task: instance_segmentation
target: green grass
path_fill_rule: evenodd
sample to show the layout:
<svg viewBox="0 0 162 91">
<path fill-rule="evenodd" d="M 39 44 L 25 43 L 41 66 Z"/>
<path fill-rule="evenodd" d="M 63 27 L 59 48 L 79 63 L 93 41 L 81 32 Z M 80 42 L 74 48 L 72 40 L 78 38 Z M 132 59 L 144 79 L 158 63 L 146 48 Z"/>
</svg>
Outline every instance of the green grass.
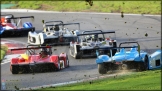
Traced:
<svg viewBox="0 0 162 91">
<path fill-rule="evenodd" d="M 73 84 L 66 85 L 62 86 L 48 88 L 40 89 L 38 90 L 160 90 L 161 88 L 161 70 L 150 70 L 148 71 L 140 72 L 136 72 L 134 73 L 121 76 L 117 76 L 114 78 L 115 77 L 106 78 L 98 80 L 95 80 L 84 82 Z"/>
<path fill-rule="evenodd" d="M 78 12 L 99 12 L 114 13 L 118 13 L 122 12 L 126 13 L 143 14 L 161 14 L 161 2 L 159 1 L 93 1 L 93 6 L 88 5 L 85 1 L 6 1 L 4 0 L 0 2 L 3 4 L 18 4 L 15 6 L 11 8 L 26 9 L 42 10 L 59 11 L 68 11 L 73 12 L 71 11 Z"/>
<path fill-rule="evenodd" d="M 1 49 L 0 52 L 1 50 L 0 55 L 0 63 L 2 61 L 8 49 L 7 46 L 3 45 L 1 45 Z"/>
<path fill-rule="evenodd" d="M 14 4 L 2 4 L 1 7 L 1 9 L 5 9 L 16 5 Z"/>
</svg>

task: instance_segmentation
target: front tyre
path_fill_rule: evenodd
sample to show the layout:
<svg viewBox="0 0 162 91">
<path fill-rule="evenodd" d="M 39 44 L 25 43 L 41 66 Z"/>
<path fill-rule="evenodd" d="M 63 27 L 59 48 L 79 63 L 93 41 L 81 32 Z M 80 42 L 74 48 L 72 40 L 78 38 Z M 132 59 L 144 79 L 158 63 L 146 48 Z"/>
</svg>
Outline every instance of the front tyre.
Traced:
<svg viewBox="0 0 162 91">
<path fill-rule="evenodd" d="M 75 59 L 79 59 L 80 58 L 78 54 L 76 53 L 74 53 L 74 57 Z"/>
<path fill-rule="evenodd" d="M 143 65 L 143 69 L 141 70 L 145 71 L 148 70 L 148 64 L 149 66 L 148 62 L 148 58 L 149 57 L 145 56 Z"/>
<path fill-rule="evenodd" d="M 101 74 L 106 74 L 107 73 L 107 69 L 105 65 L 106 64 L 101 63 L 103 64 L 98 64 L 98 72 Z"/>
</svg>

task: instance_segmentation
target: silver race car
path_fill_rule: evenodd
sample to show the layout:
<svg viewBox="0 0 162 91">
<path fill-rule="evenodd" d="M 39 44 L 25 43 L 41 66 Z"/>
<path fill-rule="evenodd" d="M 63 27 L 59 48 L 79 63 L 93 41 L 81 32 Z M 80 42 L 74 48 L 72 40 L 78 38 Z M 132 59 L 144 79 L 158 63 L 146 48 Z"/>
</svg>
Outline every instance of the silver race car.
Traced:
<svg viewBox="0 0 162 91">
<path fill-rule="evenodd" d="M 78 36 L 79 36 L 77 41 L 79 42 L 70 42 L 70 50 L 69 48 L 70 55 L 76 59 L 86 57 L 96 57 L 96 50 L 94 49 L 99 48 L 103 48 L 99 50 L 100 54 L 107 54 L 111 52 L 108 50 L 106 50 L 106 48 L 111 47 L 116 47 L 117 45 L 116 36 L 115 38 L 114 36 L 115 40 L 111 39 L 109 35 L 109 37 L 104 35 L 107 35 L 105 34 L 111 35 L 109 34 L 114 34 L 115 36 L 115 31 L 110 31 L 104 32 L 101 30 L 94 30 L 90 31 L 83 31 L 83 33 L 82 34 L 78 34 Z M 115 49 L 113 49 L 113 55 L 115 54 L 117 50 Z"/>
<path fill-rule="evenodd" d="M 78 36 L 76 35 L 79 34 L 80 27 L 80 23 L 66 23 L 66 24 L 61 21 L 52 21 L 44 22 L 44 20 L 42 21 L 43 23 L 43 32 L 38 33 L 34 32 L 29 32 L 28 35 L 28 43 L 34 45 L 39 45 L 37 44 L 44 45 L 50 44 L 55 45 L 69 45 L 70 43 L 70 41 L 76 41 Z M 58 24 L 48 24 L 50 23 L 54 22 L 52 23 L 56 22 L 54 23 L 59 22 L 61 23 Z M 76 28 L 76 25 L 78 29 L 73 29 L 72 30 L 72 25 Z M 67 26 L 71 26 L 69 27 L 67 29 Z"/>
</svg>

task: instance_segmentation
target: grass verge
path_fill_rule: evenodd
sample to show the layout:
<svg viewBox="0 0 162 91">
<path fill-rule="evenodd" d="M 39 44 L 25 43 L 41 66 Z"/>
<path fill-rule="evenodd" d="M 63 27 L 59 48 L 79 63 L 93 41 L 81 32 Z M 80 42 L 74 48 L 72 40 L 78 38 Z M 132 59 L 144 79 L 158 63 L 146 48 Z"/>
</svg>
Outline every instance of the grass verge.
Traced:
<svg viewBox="0 0 162 91">
<path fill-rule="evenodd" d="M 0 58 L 0 63 L 2 61 L 8 49 L 9 48 L 5 45 L 2 45 L 1 43 L 1 47 L 0 52 L 1 50 L 0 55 L 1 55 Z"/>
<path fill-rule="evenodd" d="M 149 71 L 140 72 L 136 72 L 134 73 L 121 76 L 118 76 L 107 78 L 102 79 L 98 80 L 94 80 L 86 82 L 79 83 L 67 85 L 55 87 L 40 89 L 38 90 L 161 90 L 161 70 L 147 70 Z"/>
<path fill-rule="evenodd" d="M 11 8 L 16 9 L 26 9 L 41 10 L 54 11 L 58 11 L 69 12 L 67 11 L 76 12 L 99 12 L 114 13 L 118 13 L 122 12 L 126 13 L 143 14 L 156 14 L 161 15 L 161 1 L 93 1 L 93 5 L 91 6 L 87 3 L 84 1 L 7 1 L 3 0 L 2 2 L 1 0 L 1 4 L 15 4 L 17 5 Z"/>
</svg>

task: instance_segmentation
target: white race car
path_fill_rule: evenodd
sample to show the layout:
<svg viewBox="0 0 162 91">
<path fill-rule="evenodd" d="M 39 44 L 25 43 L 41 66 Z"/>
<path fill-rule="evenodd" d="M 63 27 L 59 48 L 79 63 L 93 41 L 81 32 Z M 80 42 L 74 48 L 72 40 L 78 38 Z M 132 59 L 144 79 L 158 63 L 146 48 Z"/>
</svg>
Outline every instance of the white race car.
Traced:
<svg viewBox="0 0 162 91">
<path fill-rule="evenodd" d="M 77 36 L 79 33 L 80 27 L 80 23 L 66 23 L 66 24 L 61 21 L 51 21 L 44 23 L 44 19 L 42 22 L 43 22 L 44 31 L 39 33 L 33 32 L 29 32 L 28 35 L 28 43 L 34 45 L 45 45 L 49 44 L 56 45 L 60 44 L 62 45 L 66 44 L 64 45 L 69 45 L 71 41 L 76 41 L 78 36 Z M 77 24 L 78 29 L 70 29 L 70 27 L 66 28 L 67 27 L 64 27 L 68 25 L 74 25 L 76 26 Z M 59 24 L 48 24 L 46 23 L 50 23 L 52 22 L 62 22 Z"/>
<path fill-rule="evenodd" d="M 115 35 L 115 31 L 102 32 L 102 30 L 94 30 L 90 31 L 85 31 L 81 34 L 79 34 L 77 35 L 81 37 L 78 37 L 78 42 L 70 42 L 70 50 L 69 48 L 70 55 L 76 59 L 86 57 L 94 57 L 98 56 L 96 54 L 96 48 L 101 48 L 103 49 L 99 50 L 100 54 L 106 54 L 110 55 L 107 53 L 110 53 L 110 50 L 106 50 L 106 48 L 112 47 L 116 47 L 117 45 L 116 41 L 117 43 L 117 41 L 110 38 L 105 38 L 105 34 L 107 34 L 114 33 Z M 115 48 L 113 51 L 113 55 L 115 54 L 117 50 Z M 106 37 L 108 37 L 107 35 Z"/>
</svg>

